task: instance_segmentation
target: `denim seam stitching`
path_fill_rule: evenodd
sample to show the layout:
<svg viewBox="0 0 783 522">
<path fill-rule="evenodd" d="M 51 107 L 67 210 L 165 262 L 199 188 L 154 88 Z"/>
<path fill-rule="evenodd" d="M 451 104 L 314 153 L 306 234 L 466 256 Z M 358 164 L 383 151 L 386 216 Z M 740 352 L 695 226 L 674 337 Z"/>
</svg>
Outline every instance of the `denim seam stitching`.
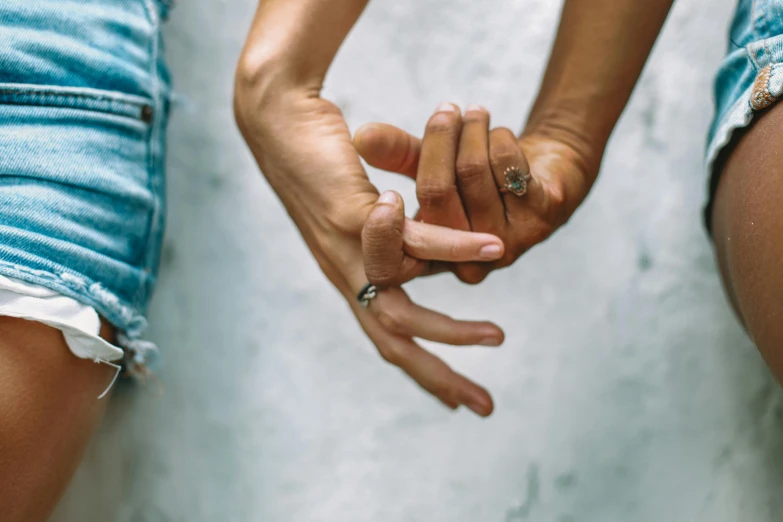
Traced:
<svg viewBox="0 0 783 522">
<path fill-rule="evenodd" d="M 109 116 L 124 117 L 147 124 L 141 115 L 144 105 L 137 106 L 135 111 L 126 111 L 104 107 L 98 107 L 86 105 L 81 105 L 61 103 L 46 103 L 38 101 L 28 100 L 13 100 L 8 99 L 4 100 L 0 100 L 0 105 L 16 106 L 23 107 L 36 107 L 54 109 L 81 110 L 92 112 Z M 98 100 L 90 98 L 89 100 L 101 103 L 115 103 L 110 100 Z"/>
<path fill-rule="evenodd" d="M 101 94 L 97 92 L 72 92 L 20 85 L 18 88 L 0 87 L 0 105 L 10 105 L 26 107 L 42 107 L 84 110 L 97 113 L 130 118 L 147 123 L 144 118 L 144 108 L 149 106 L 154 102 L 150 99 L 142 98 L 128 98 L 120 92 L 117 96 L 112 93 Z"/>
<path fill-rule="evenodd" d="M 162 121 L 159 71 L 158 71 L 160 27 L 160 18 L 152 0 L 143 0 L 152 20 L 153 32 L 149 49 L 151 75 L 153 86 L 152 90 L 155 115 L 149 129 L 147 147 L 147 167 L 149 174 L 147 188 L 153 196 L 153 208 L 150 214 L 149 223 L 146 234 L 146 247 L 143 262 L 143 275 L 148 278 L 152 272 L 151 253 L 154 246 L 156 225 L 159 218 L 160 208 L 160 189 L 156 186 L 157 166 L 156 158 L 161 152 L 153 150 L 154 144 L 160 135 L 160 126 Z M 137 290 L 136 300 L 139 299 L 146 286 L 141 284 Z"/>
<path fill-rule="evenodd" d="M 76 98 L 94 101 L 106 101 L 114 103 L 132 105 L 136 106 L 140 108 L 144 106 L 144 102 L 137 100 L 121 100 L 111 96 L 103 96 L 95 94 L 68 92 L 62 92 L 51 90 L 45 90 L 33 89 L 27 92 L 6 88 L 0 90 L 0 95 L 7 95 L 24 97 L 45 96 L 69 98 Z"/>
<path fill-rule="evenodd" d="M 749 44 L 745 48 L 745 53 L 747 57 L 753 66 L 757 74 L 762 68 L 763 68 L 758 60 L 757 53 L 762 50 L 756 46 L 756 44 L 762 40 L 758 40 Z M 762 58 L 764 55 L 762 52 Z"/>
</svg>

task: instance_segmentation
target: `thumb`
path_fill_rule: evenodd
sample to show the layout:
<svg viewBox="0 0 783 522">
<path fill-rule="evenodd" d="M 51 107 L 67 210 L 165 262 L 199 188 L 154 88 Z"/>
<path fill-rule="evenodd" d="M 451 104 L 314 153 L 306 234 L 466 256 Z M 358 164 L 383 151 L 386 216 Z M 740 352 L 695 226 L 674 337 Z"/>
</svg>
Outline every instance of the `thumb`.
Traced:
<svg viewBox="0 0 783 522">
<path fill-rule="evenodd" d="M 353 139 L 354 146 L 362 158 L 371 166 L 387 171 L 402 174 L 415 180 L 418 166 L 421 148 L 421 140 L 394 126 L 382 123 L 370 123 L 362 126 L 356 132 Z"/>
<path fill-rule="evenodd" d="M 418 260 L 406 255 L 403 250 L 403 229 L 405 224 L 404 203 L 401 197 L 396 192 L 388 191 L 382 194 L 368 216 L 362 231 L 362 248 L 366 275 L 369 282 L 380 287 L 397 286 L 407 282 L 425 267 L 426 262 Z"/>
<path fill-rule="evenodd" d="M 447 263 L 475 261 L 494 261 L 503 257 L 504 247 L 501 238 L 488 234 L 457 230 L 439 226 L 416 222 L 405 217 L 403 200 L 396 192 L 390 191 L 383 193 L 369 213 L 362 232 L 362 246 L 365 271 L 368 281 L 379 287 L 398 286 L 420 276 L 439 272 L 448 267 Z"/>
</svg>

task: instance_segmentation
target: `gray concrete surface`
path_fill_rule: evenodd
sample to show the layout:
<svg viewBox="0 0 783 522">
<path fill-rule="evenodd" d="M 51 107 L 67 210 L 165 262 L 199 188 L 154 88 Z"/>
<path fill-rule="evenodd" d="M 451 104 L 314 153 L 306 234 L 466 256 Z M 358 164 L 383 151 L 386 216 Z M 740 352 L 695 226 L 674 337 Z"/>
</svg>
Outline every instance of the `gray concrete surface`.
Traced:
<svg viewBox="0 0 783 522">
<path fill-rule="evenodd" d="M 783 399 L 726 305 L 700 217 L 705 181 L 702 171 L 704 136 L 711 114 L 711 74 L 723 51 L 732 0 L 680 0 L 612 142 L 599 183 L 567 228 L 507 270 L 472 289 L 446 275 L 410 285 L 414 298 L 458 316 L 495 319 L 508 331 L 502 351 L 433 349 L 461 370 L 489 386 L 497 401 L 497 413 L 488 420 L 445 411 L 377 357 L 340 298 L 319 272 L 283 209 L 256 169 L 233 124 L 230 108 L 232 70 L 253 10 L 253 0 L 189 0 L 179 5 L 168 28 L 168 51 L 179 89 L 191 102 L 173 118 L 170 136 L 170 218 L 160 288 L 152 306 L 150 336 L 164 351 L 160 392 L 120 390 L 54 521 L 261 521 L 614 522 L 783 520 Z M 492 109 L 495 123 L 519 128 L 536 89 L 561 3 L 550 0 L 479 2 L 469 0 L 374 0 L 339 56 L 328 81 L 327 94 L 344 108 L 352 129 L 369 120 L 384 120 L 418 132 L 439 101 L 479 102 Z M 389 174 L 372 173 L 380 187 L 402 189 L 412 209 L 413 187 Z"/>
</svg>

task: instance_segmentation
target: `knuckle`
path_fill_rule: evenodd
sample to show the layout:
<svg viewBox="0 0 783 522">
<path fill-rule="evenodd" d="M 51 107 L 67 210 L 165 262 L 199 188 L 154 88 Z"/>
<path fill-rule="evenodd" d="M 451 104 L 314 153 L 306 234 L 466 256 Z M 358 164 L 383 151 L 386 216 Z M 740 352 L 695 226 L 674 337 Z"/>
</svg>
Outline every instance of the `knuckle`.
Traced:
<svg viewBox="0 0 783 522">
<path fill-rule="evenodd" d="M 525 231 L 517 251 L 517 257 L 529 249 L 538 244 L 543 242 L 551 236 L 556 229 L 556 225 L 545 219 L 539 217 L 528 221 L 524 228 Z"/>
<path fill-rule="evenodd" d="M 519 162 L 519 152 L 508 146 L 500 146 L 493 149 L 490 154 L 492 164 L 497 168 L 503 168 L 512 165 L 514 165 Z"/>
<path fill-rule="evenodd" d="M 398 278 L 398 274 L 396 270 L 391 268 L 378 265 L 368 265 L 365 269 L 365 274 L 369 282 L 378 287 L 384 287 L 395 286 Z"/>
<path fill-rule="evenodd" d="M 402 333 L 403 327 L 403 321 L 399 314 L 390 312 L 385 310 L 377 312 L 377 318 L 380 323 L 389 331 L 395 333 Z"/>
<path fill-rule="evenodd" d="M 554 231 L 556 227 L 550 222 L 546 220 L 539 220 L 536 226 L 532 228 L 531 233 L 531 239 L 535 245 L 542 242 L 551 236 Z"/>
<path fill-rule="evenodd" d="M 488 162 L 475 159 L 465 159 L 457 163 L 456 168 L 457 178 L 462 186 L 476 186 L 485 180 L 490 170 Z"/>
<path fill-rule="evenodd" d="M 437 114 L 430 119 L 426 127 L 426 133 L 432 135 L 450 135 L 455 133 L 457 126 L 457 121 L 456 114 L 452 114 L 447 112 L 443 112 Z"/>
<path fill-rule="evenodd" d="M 551 207 L 558 210 L 564 207 L 566 202 L 566 195 L 565 188 L 560 185 L 555 185 L 549 189 L 550 203 Z"/>
<path fill-rule="evenodd" d="M 417 187 L 417 196 L 420 206 L 424 208 L 432 208 L 441 206 L 451 197 L 456 195 L 456 186 L 444 183 L 420 183 Z"/>
<path fill-rule="evenodd" d="M 490 131 L 490 141 L 497 143 L 507 140 L 513 143 L 516 139 L 514 133 L 510 128 L 506 127 L 496 127 Z"/>
<path fill-rule="evenodd" d="M 442 401 L 450 403 L 454 403 L 451 396 L 452 394 L 447 384 L 439 380 L 434 382 L 429 383 L 426 388 L 428 392 Z"/>
<path fill-rule="evenodd" d="M 378 347 L 378 351 L 384 361 L 395 366 L 400 366 L 404 361 L 405 356 L 403 351 L 398 347 L 394 345 L 386 345 Z"/>
</svg>

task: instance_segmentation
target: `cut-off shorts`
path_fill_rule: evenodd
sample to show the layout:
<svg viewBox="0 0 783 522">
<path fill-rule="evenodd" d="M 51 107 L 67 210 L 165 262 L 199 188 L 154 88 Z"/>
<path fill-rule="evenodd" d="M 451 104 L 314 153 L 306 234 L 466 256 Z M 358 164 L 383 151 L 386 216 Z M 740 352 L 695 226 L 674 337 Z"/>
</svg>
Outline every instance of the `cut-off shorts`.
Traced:
<svg viewBox="0 0 783 522">
<path fill-rule="evenodd" d="M 0 5 L 0 276 L 57 292 L 97 311 L 131 341 L 137 340 L 146 327 L 145 311 L 155 284 L 163 232 L 165 208 L 164 156 L 170 84 L 163 58 L 161 26 L 168 10 L 168 0 L 1 0 Z M 730 33 L 729 51 L 719 68 L 715 84 L 715 120 L 709 132 L 706 163 L 710 179 L 710 202 L 717 183 L 716 161 L 737 130 L 749 126 L 754 116 L 783 96 L 783 0 L 740 0 Z"/>
<path fill-rule="evenodd" d="M 722 160 L 730 153 L 730 146 L 740 130 L 749 126 L 757 114 L 767 109 L 783 95 L 783 0 L 740 0 L 730 29 L 728 51 L 718 70 L 714 85 L 715 117 L 709 133 L 706 156 L 707 171 L 709 175 L 709 197 L 705 212 L 705 223 L 710 230 L 713 201 L 718 184 Z"/>
<path fill-rule="evenodd" d="M 164 177 L 165 135 L 170 90 L 168 73 L 164 62 L 160 27 L 168 12 L 167 0 L 1 0 L 0 5 L 0 276 L 49 289 L 91 307 L 115 326 L 125 339 L 136 340 L 146 328 L 145 310 L 155 283 L 164 225 L 165 182 Z"/>
</svg>

